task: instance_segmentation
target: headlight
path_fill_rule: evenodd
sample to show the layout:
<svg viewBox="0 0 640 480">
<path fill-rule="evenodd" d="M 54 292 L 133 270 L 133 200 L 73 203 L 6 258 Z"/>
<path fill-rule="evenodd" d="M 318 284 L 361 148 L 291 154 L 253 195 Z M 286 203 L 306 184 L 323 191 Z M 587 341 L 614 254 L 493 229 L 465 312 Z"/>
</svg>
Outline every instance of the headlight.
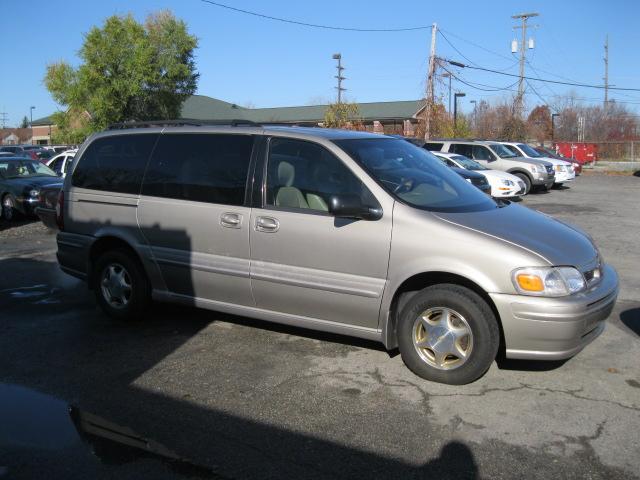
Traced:
<svg viewBox="0 0 640 480">
<path fill-rule="evenodd" d="M 40 193 L 39 190 L 35 189 L 29 191 L 29 196 L 33 198 L 38 197 L 39 193 Z"/>
<path fill-rule="evenodd" d="M 564 166 L 560 165 L 557 165 L 553 168 L 555 168 L 555 171 L 559 172 L 563 172 L 564 170 Z"/>
<path fill-rule="evenodd" d="M 572 267 L 530 267 L 513 270 L 512 277 L 513 283 L 517 291 L 522 294 L 528 295 L 554 297 L 565 296 L 580 292 L 585 289 L 585 281 L 583 275 L 576 269 Z"/>
<path fill-rule="evenodd" d="M 513 186 L 514 184 L 515 183 L 510 180 L 506 179 L 501 179 L 501 183 L 506 186 Z"/>
<path fill-rule="evenodd" d="M 531 171 L 535 173 L 546 173 L 544 166 L 538 165 L 532 165 L 531 167 Z"/>
</svg>

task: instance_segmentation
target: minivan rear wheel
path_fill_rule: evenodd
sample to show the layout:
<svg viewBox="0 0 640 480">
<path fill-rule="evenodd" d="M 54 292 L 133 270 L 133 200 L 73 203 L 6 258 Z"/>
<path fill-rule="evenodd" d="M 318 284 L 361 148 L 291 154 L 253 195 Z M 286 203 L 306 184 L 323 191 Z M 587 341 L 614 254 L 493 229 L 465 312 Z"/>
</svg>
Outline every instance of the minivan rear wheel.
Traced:
<svg viewBox="0 0 640 480">
<path fill-rule="evenodd" d="M 142 266 L 138 260 L 129 251 L 122 249 L 104 252 L 95 263 L 94 278 L 94 290 L 98 304 L 112 318 L 124 321 L 132 321 L 139 320 L 143 315 L 151 300 L 150 285 Z"/>
<path fill-rule="evenodd" d="M 481 377 L 490 367 L 497 354 L 499 345 L 499 330 L 496 318 L 488 304 L 476 293 L 468 288 L 452 284 L 441 284 L 426 288 L 414 295 L 400 313 L 397 329 L 398 344 L 403 361 L 412 372 L 425 379 L 447 384 L 459 385 L 472 382 Z"/>
<path fill-rule="evenodd" d="M 525 195 L 529 193 L 531 189 L 532 183 L 528 176 L 526 174 L 522 173 L 514 173 L 514 175 L 521 179 L 525 185 L 525 189 L 523 193 L 521 194 Z"/>
</svg>

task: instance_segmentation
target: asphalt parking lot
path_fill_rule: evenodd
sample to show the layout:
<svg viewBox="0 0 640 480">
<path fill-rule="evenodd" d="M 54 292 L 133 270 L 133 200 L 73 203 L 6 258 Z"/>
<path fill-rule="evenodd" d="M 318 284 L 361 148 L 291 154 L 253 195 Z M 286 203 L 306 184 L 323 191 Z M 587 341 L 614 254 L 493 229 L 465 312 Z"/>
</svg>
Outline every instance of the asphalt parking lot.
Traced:
<svg viewBox="0 0 640 480">
<path fill-rule="evenodd" d="M 563 363 L 499 362 L 478 382 L 460 388 L 425 382 L 405 368 L 399 356 L 373 343 L 209 312 L 164 305 L 155 306 L 146 322 L 133 325 L 113 324 L 97 309 L 92 295 L 82 283 L 60 272 L 55 261 L 55 237 L 37 223 L 0 227 L 0 478 L 593 478 L 636 478 L 640 469 L 640 253 L 637 242 L 640 231 L 640 178 L 629 176 L 582 175 L 570 188 L 529 195 L 522 204 L 578 225 L 593 236 L 606 261 L 614 265 L 621 277 L 621 296 L 603 335 L 577 356 Z M 104 438 L 119 439 L 119 446 Z"/>
</svg>

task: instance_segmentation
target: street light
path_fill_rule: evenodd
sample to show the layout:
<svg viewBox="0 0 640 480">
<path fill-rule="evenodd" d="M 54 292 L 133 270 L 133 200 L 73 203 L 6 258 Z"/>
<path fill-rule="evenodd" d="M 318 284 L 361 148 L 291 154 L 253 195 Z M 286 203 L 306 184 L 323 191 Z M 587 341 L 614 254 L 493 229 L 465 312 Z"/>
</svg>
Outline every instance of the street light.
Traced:
<svg viewBox="0 0 640 480">
<path fill-rule="evenodd" d="M 473 113 L 474 129 L 477 129 L 477 101 L 475 100 L 471 100 L 470 103 L 474 105 L 473 109 Z"/>
<path fill-rule="evenodd" d="M 33 119 L 33 111 L 36 107 L 35 106 L 31 106 L 30 109 L 30 120 L 31 136 L 31 140 L 33 146 L 33 127 L 32 123 Z"/>
<path fill-rule="evenodd" d="M 558 113 L 552 113 L 551 118 L 551 139 L 553 143 L 555 134 L 554 136 L 555 124 L 555 117 L 560 116 L 562 115 Z"/>
<path fill-rule="evenodd" d="M 461 97 L 465 97 L 466 95 L 465 93 L 459 92 L 454 94 L 454 128 L 457 127 L 457 108 L 458 98 Z"/>
<path fill-rule="evenodd" d="M 448 113 L 451 114 L 451 103 L 452 81 L 452 77 L 451 73 L 447 72 L 443 74 L 440 76 L 447 78 L 448 78 Z"/>
</svg>

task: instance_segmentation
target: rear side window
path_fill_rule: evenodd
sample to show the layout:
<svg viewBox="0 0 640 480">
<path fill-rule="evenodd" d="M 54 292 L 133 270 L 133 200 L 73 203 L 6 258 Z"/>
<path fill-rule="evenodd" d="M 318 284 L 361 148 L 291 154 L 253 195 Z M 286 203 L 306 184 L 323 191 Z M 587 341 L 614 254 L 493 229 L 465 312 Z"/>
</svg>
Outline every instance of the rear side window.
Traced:
<svg viewBox="0 0 640 480">
<path fill-rule="evenodd" d="M 473 145 L 467 144 L 451 144 L 449 151 L 451 153 L 456 153 L 465 156 L 469 158 L 472 158 Z"/>
<path fill-rule="evenodd" d="M 147 161 L 159 134 L 132 134 L 99 138 L 92 142 L 86 149 L 73 173 L 72 185 L 76 187 L 120 193 L 139 194 L 142 180 Z"/>
<path fill-rule="evenodd" d="M 442 148 L 444 144 L 441 142 L 428 142 L 424 144 L 423 148 L 424 148 L 430 151 L 440 151 Z"/>
<path fill-rule="evenodd" d="M 249 135 L 203 134 L 163 134 L 159 140 L 146 174 L 142 191 L 143 195 L 238 206 L 244 203 L 249 166 L 253 144 L 253 137 Z"/>
</svg>

